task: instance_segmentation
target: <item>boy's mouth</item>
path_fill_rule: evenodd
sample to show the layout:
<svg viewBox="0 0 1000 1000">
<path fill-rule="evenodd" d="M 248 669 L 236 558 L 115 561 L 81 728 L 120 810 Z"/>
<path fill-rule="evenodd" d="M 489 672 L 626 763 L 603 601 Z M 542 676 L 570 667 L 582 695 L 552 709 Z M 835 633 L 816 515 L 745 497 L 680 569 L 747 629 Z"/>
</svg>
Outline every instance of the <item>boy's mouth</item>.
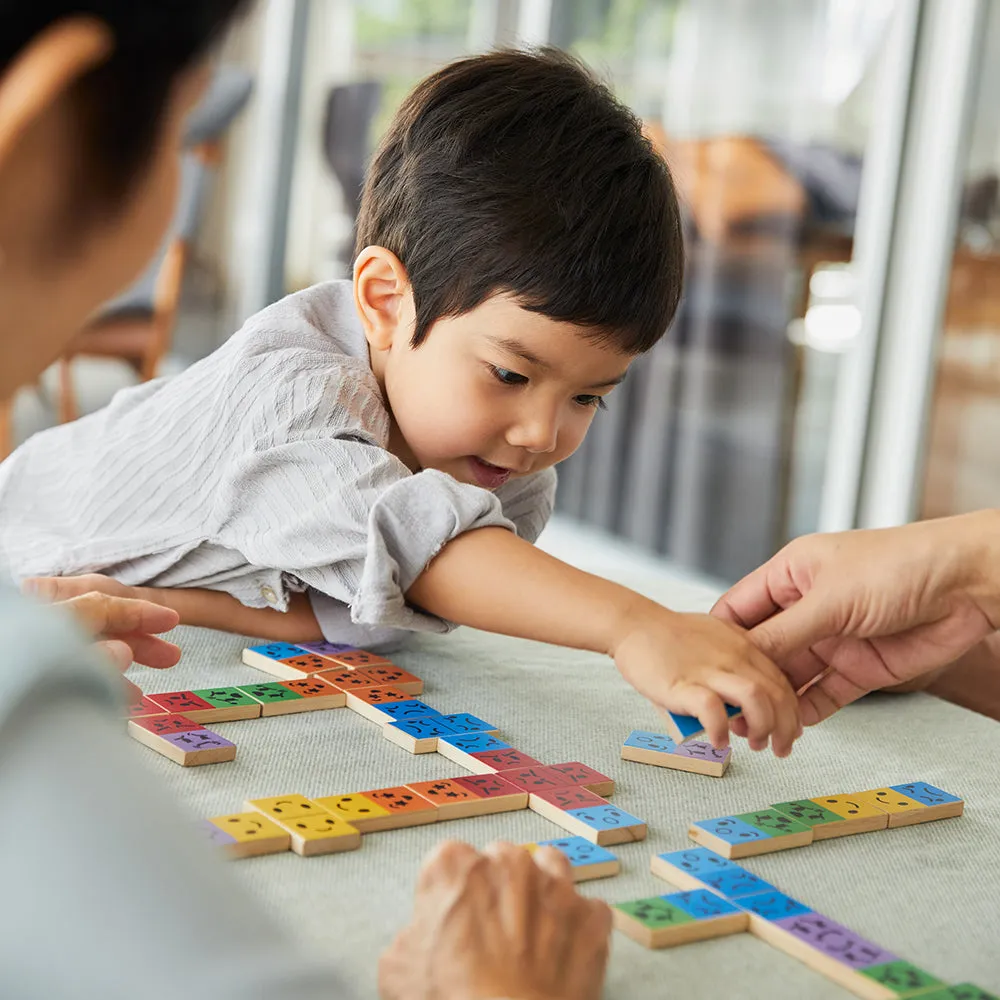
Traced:
<svg viewBox="0 0 1000 1000">
<path fill-rule="evenodd" d="M 511 470 L 487 462 L 474 456 L 469 458 L 469 464 L 476 482 L 481 486 L 488 489 L 496 489 L 505 483 L 511 475 Z"/>
</svg>

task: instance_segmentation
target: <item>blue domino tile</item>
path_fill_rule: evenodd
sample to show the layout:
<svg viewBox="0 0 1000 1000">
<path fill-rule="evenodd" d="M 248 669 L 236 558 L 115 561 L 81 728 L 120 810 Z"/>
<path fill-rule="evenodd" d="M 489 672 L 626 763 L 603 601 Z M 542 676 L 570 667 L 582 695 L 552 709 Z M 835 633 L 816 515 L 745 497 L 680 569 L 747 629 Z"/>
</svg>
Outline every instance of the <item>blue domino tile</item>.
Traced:
<svg viewBox="0 0 1000 1000">
<path fill-rule="evenodd" d="M 618 860 L 615 855 L 605 848 L 579 836 L 575 836 L 538 842 L 537 846 L 549 846 L 555 848 L 565 855 L 573 867 L 601 863 Z"/>
<path fill-rule="evenodd" d="M 670 864 L 698 878 L 707 873 L 714 873 L 726 869 L 736 869 L 740 871 L 745 871 L 738 865 L 705 847 L 699 847 L 686 850 L 662 853 L 658 857 Z"/>
<path fill-rule="evenodd" d="M 496 730 L 500 728 L 468 713 L 456 713 L 441 716 L 451 728 L 452 733 L 477 733 L 489 730 Z"/>
<path fill-rule="evenodd" d="M 583 822 L 592 829 L 601 830 L 629 827 L 643 824 L 644 821 L 625 812 L 610 804 L 595 807 L 567 810 L 567 814 Z"/>
<path fill-rule="evenodd" d="M 419 700 L 412 699 L 385 703 L 377 706 L 381 711 L 398 721 L 408 718 L 428 717 L 441 718 L 441 713 Z"/>
<path fill-rule="evenodd" d="M 684 740 L 704 731 L 704 725 L 695 717 L 667 712 L 668 715 Z M 728 718 L 741 714 L 743 708 L 726 703 L 724 707 Z"/>
<path fill-rule="evenodd" d="M 248 651 L 253 652 L 270 659 L 278 660 L 295 658 L 303 656 L 303 651 L 301 647 L 289 643 L 279 642 L 276 642 L 249 647 Z"/>
<path fill-rule="evenodd" d="M 912 782 L 908 783 L 890 786 L 891 789 L 927 806 L 937 805 L 962 801 L 959 798 L 936 787 L 923 782 Z"/>
<path fill-rule="evenodd" d="M 476 753 L 497 750 L 504 750 L 513 749 L 512 745 L 487 733 L 470 733 L 442 737 L 441 741 L 467 753 Z"/>
<path fill-rule="evenodd" d="M 697 919 L 710 919 L 742 912 L 740 907 L 712 892 L 702 889 L 664 895 L 660 897 Z"/>
<path fill-rule="evenodd" d="M 431 715 L 397 720 L 389 724 L 389 728 L 399 731 L 418 739 L 442 736 L 448 734 L 453 734 L 454 730 L 440 717 Z"/>
<path fill-rule="evenodd" d="M 811 908 L 779 891 L 775 890 L 739 898 L 737 905 L 769 921 L 775 921 L 790 917 L 796 917 L 812 912 Z"/>
<path fill-rule="evenodd" d="M 637 730 L 630 733 L 622 745 L 656 752 L 671 753 L 677 748 L 677 744 L 669 736 L 646 731 Z"/>
<path fill-rule="evenodd" d="M 770 835 L 765 831 L 758 829 L 739 819 L 729 816 L 700 821 L 696 821 L 693 825 L 731 844 L 737 844 L 765 839 L 770 839 Z"/>
<path fill-rule="evenodd" d="M 704 884 L 727 899 L 738 900 L 745 897 L 770 891 L 778 891 L 774 886 L 740 866 L 735 865 L 730 869 L 724 869 L 717 872 L 707 872 L 698 876 Z"/>
</svg>

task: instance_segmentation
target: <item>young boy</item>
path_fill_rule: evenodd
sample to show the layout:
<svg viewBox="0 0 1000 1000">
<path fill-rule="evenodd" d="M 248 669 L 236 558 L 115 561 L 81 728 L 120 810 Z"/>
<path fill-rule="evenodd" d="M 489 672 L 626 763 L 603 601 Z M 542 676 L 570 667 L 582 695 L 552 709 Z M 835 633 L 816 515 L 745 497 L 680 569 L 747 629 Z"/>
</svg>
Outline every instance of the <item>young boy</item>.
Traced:
<svg viewBox="0 0 1000 1000">
<path fill-rule="evenodd" d="M 680 298 L 683 254 L 678 205 L 667 168 L 645 140 L 635 117 L 573 60 L 559 53 L 500 52 L 457 62 L 424 80 L 403 104 L 373 159 L 361 206 L 353 282 L 330 282 L 290 296 L 253 317 L 221 349 L 172 380 L 154 381 L 119 394 L 104 411 L 35 436 L 0 468 L 0 555 L 18 578 L 105 574 L 48 585 L 53 597 L 92 588 L 142 594 L 180 611 L 182 622 L 284 640 L 333 639 L 377 647 L 410 630 L 446 631 L 454 623 L 606 653 L 635 687 L 659 706 L 699 716 L 718 746 L 729 737 L 723 699 L 743 707 L 752 746 L 786 754 L 800 731 L 796 699 L 784 675 L 734 627 L 706 616 L 676 614 L 631 591 L 568 566 L 532 547 L 552 510 L 556 464 L 577 449 L 604 397 L 666 330 Z"/>
</svg>

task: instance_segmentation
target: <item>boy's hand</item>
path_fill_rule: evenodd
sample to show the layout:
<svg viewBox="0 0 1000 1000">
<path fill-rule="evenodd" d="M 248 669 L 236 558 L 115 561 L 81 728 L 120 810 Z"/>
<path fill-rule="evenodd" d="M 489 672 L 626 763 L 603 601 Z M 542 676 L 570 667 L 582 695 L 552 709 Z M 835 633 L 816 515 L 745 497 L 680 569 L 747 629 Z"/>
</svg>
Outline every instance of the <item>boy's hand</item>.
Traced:
<svg viewBox="0 0 1000 1000">
<path fill-rule="evenodd" d="M 34 577 L 25 579 L 22 584 L 22 591 L 49 603 L 55 603 L 92 593 L 104 594 L 113 597 L 146 600 L 144 588 L 128 586 L 108 576 L 93 573 L 74 576 L 64 576 Z"/>
<path fill-rule="evenodd" d="M 705 728 L 708 739 L 717 747 L 727 746 L 730 726 L 723 702 L 741 706 L 749 744 L 754 751 L 766 748 L 770 737 L 775 756 L 786 757 L 802 730 L 797 699 L 788 679 L 736 626 L 702 614 L 680 614 L 643 600 L 626 615 L 611 653 L 622 675 L 641 693 L 661 709 L 696 716 Z"/>
</svg>

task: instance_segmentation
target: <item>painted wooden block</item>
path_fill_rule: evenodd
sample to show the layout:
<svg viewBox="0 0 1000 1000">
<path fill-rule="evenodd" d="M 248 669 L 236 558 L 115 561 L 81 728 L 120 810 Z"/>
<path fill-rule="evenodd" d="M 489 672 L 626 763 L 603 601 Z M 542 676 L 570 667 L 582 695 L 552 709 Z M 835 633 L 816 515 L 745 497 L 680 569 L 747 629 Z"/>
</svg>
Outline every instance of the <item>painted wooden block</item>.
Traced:
<svg viewBox="0 0 1000 1000">
<path fill-rule="evenodd" d="M 313 671 L 330 665 L 329 661 L 325 661 L 295 645 L 287 643 L 268 643 L 244 649 L 242 659 L 245 664 L 265 672 L 280 679 L 297 679 L 307 675 L 311 670 L 305 668 L 311 665 Z"/>
<path fill-rule="evenodd" d="M 438 810 L 435 805 L 406 786 L 394 786 L 390 787 L 365 791 L 360 794 L 386 809 L 391 818 L 387 818 L 387 824 L 380 829 L 395 829 L 436 822 L 438 818 Z"/>
<path fill-rule="evenodd" d="M 527 792 L 493 773 L 457 777 L 452 780 L 461 787 L 468 790 L 489 805 L 482 810 L 488 814 L 520 810 L 528 807 L 529 796 Z"/>
<path fill-rule="evenodd" d="M 451 761 L 475 773 L 489 773 L 495 769 L 478 760 L 474 755 L 478 753 L 514 749 L 510 744 L 489 734 L 471 733 L 440 737 L 438 744 L 438 752 Z"/>
<path fill-rule="evenodd" d="M 560 820 L 552 820 L 571 832 L 604 846 L 643 840 L 647 833 L 647 827 L 645 822 L 609 803 L 602 805 L 564 811 Z"/>
<path fill-rule="evenodd" d="M 214 707 L 191 691 L 177 691 L 158 694 L 147 695 L 152 701 L 161 706 L 164 711 L 173 714 L 184 714 L 193 721 L 206 721 L 188 713 L 209 711 Z"/>
<path fill-rule="evenodd" d="M 500 776 L 529 792 L 565 787 L 562 776 L 547 766 L 539 764 L 531 766 L 510 768 L 496 771 Z"/>
<path fill-rule="evenodd" d="M 137 717 L 128 721 L 128 730 L 134 735 L 134 730 L 144 730 L 156 735 L 167 735 L 178 732 L 191 731 L 203 728 L 199 723 L 189 720 L 186 716 L 175 714 Z"/>
<path fill-rule="evenodd" d="M 579 836 L 574 836 L 547 840 L 537 843 L 534 847 L 551 847 L 559 851 L 569 860 L 574 881 L 579 882 L 614 876 L 620 872 L 620 862 L 616 855 L 606 849 Z"/>
<path fill-rule="evenodd" d="M 693 741 L 679 745 L 668 736 L 647 731 L 635 730 L 628 735 L 621 751 L 622 759 L 693 773 L 698 773 L 721 778 L 730 764 L 731 747 L 719 751 L 708 742 Z"/>
<path fill-rule="evenodd" d="M 999 997 L 971 983 L 963 983 L 947 987 L 943 989 L 920 994 L 920 1000 L 1000 1000 Z"/>
<path fill-rule="evenodd" d="M 286 674 L 278 679 L 289 680 L 305 678 L 318 671 L 330 667 L 333 660 L 300 650 L 297 656 L 279 661 Z"/>
<path fill-rule="evenodd" d="M 665 948 L 740 932 L 746 929 L 747 915 L 739 911 L 713 918 L 698 919 L 687 912 L 668 895 L 614 904 L 612 908 L 615 927 L 647 948 Z"/>
<path fill-rule="evenodd" d="M 301 649 L 319 656 L 328 657 L 355 650 L 358 647 L 348 644 L 331 642 L 325 641 L 301 643 L 296 645 Z"/>
<path fill-rule="evenodd" d="M 413 701 L 405 693 L 389 687 L 366 687 L 347 691 L 347 707 L 356 712 L 375 724 L 384 725 L 394 720 L 386 711 L 384 707 L 391 703 Z"/>
<path fill-rule="evenodd" d="M 605 804 L 607 800 L 585 788 L 577 786 L 571 786 L 566 788 L 546 789 L 536 792 L 532 792 L 529 804 L 532 809 L 546 815 L 546 810 L 535 807 L 535 799 L 540 804 L 545 804 L 552 808 L 564 811 L 580 808 L 589 808 Z"/>
<path fill-rule="evenodd" d="M 777 925 L 816 950 L 854 969 L 862 969 L 871 966 L 885 964 L 897 960 L 895 956 L 857 934 L 846 927 L 815 911 L 808 911 L 776 920 Z"/>
<path fill-rule="evenodd" d="M 248 811 L 255 810 L 271 818 L 282 821 L 307 816 L 324 814 L 326 810 L 314 801 L 300 794 L 287 794 L 278 796 L 249 800 L 244 803 L 244 809 Z"/>
<path fill-rule="evenodd" d="M 471 754 L 475 761 L 475 768 L 469 767 L 479 773 L 497 773 L 509 770 L 519 770 L 544 767 L 543 763 L 512 747 L 508 749 L 499 749 Z"/>
<path fill-rule="evenodd" d="M 895 791 L 886 785 L 882 788 L 853 793 L 853 797 L 860 801 L 880 809 L 888 815 L 888 828 L 911 825 L 926 821 L 934 817 L 927 814 L 928 807 L 904 794 Z"/>
<path fill-rule="evenodd" d="M 261 715 L 267 717 L 291 713 L 300 710 L 295 707 L 297 703 L 303 700 L 303 696 L 281 682 L 276 681 L 242 686 L 239 689 L 261 704 Z"/>
<path fill-rule="evenodd" d="M 771 850 L 781 850 L 794 847 L 807 846 L 813 842 L 813 833 L 812 828 L 775 809 L 771 808 L 735 815 L 737 819 L 770 835 L 771 839 L 768 845 Z"/>
<path fill-rule="evenodd" d="M 500 731 L 496 726 L 468 713 L 454 713 L 441 716 L 452 729 L 454 733 L 484 733 L 495 735 Z"/>
<path fill-rule="evenodd" d="M 193 694 L 208 704 L 211 708 L 184 712 L 188 717 L 203 722 L 220 722 L 256 718 L 261 715 L 261 704 L 237 687 L 221 687 L 217 688 L 194 690 Z"/>
<path fill-rule="evenodd" d="M 344 691 L 355 689 L 387 686 L 364 670 L 351 670 L 341 665 L 335 665 L 313 673 L 311 677 L 321 679 L 332 686 Z"/>
<path fill-rule="evenodd" d="M 393 719 L 398 720 L 431 716 L 437 718 L 442 718 L 441 714 L 431 706 L 419 700 L 406 697 L 402 700 L 389 699 L 385 701 L 382 711 Z M 362 690 L 366 691 L 373 691 L 398 690 L 393 688 L 375 688 Z"/>
<path fill-rule="evenodd" d="M 459 819 L 491 812 L 488 799 L 476 795 L 469 789 L 452 779 L 442 779 L 435 781 L 412 782 L 405 786 L 436 806 L 438 810 L 438 820 Z"/>
<path fill-rule="evenodd" d="M 743 908 L 716 894 L 705 889 L 695 889 L 669 894 L 666 898 L 670 902 L 699 920 L 713 919 L 725 916 L 731 916 L 741 913 Z M 743 925 L 746 930 L 749 925 L 749 921 L 744 921 Z"/>
<path fill-rule="evenodd" d="M 288 714 L 300 712 L 343 708 L 346 704 L 346 694 L 342 690 L 314 677 L 309 677 L 298 680 L 277 682 L 280 686 L 300 696 L 297 700 L 280 702 L 276 701 L 272 703 L 272 712 L 264 714 Z"/>
<path fill-rule="evenodd" d="M 964 802 L 961 798 L 921 781 L 889 786 L 892 791 L 902 794 L 926 807 L 926 811 L 920 814 L 921 822 L 960 816 L 964 810 Z"/>
<path fill-rule="evenodd" d="M 379 686 L 391 686 L 408 694 L 414 696 L 422 694 L 424 689 L 423 681 L 417 676 L 394 665 L 386 666 L 373 665 L 363 668 L 363 672 L 373 679 Z"/>
<path fill-rule="evenodd" d="M 375 653 L 358 649 L 331 654 L 328 658 L 341 665 L 353 668 L 366 668 L 372 666 L 395 666 L 390 660 Z"/>
<path fill-rule="evenodd" d="M 395 818 L 390 811 L 360 793 L 332 796 L 313 799 L 315 803 L 332 814 L 340 817 L 364 834 L 395 828 Z"/>
<path fill-rule="evenodd" d="M 326 813 L 276 821 L 277 825 L 288 832 L 291 838 L 291 849 L 301 856 L 313 856 L 355 850 L 361 847 L 362 837 L 358 829 L 339 816 Z"/>
<path fill-rule="evenodd" d="M 811 908 L 799 901 L 777 890 L 771 890 L 743 897 L 738 900 L 738 905 L 755 916 L 772 922 L 813 912 Z"/>
<path fill-rule="evenodd" d="M 148 696 L 143 696 L 140 701 L 129 706 L 126 711 L 126 718 L 135 718 L 147 716 L 169 714 Z"/>
<path fill-rule="evenodd" d="M 547 765 L 549 770 L 556 772 L 562 776 L 561 780 L 564 786 L 578 786 L 588 790 L 599 796 L 606 797 L 613 795 L 615 790 L 615 783 L 613 779 L 580 762 L 573 761 Z"/>
<path fill-rule="evenodd" d="M 154 716 L 129 720 L 128 725 L 129 736 L 180 766 L 198 766 L 235 760 L 237 746 L 217 734 L 199 726 L 157 733 L 140 724 L 171 717 L 158 717 Z"/>
<path fill-rule="evenodd" d="M 290 849 L 290 835 L 268 819 L 255 811 L 254 812 L 231 814 L 214 817 L 206 821 L 220 830 L 233 841 L 223 847 L 229 857 L 239 858 L 284 852 Z"/>
<path fill-rule="evenodd" d="M 773 810 L 763 810 L 758 812 L 694 822 L 688 832 L 691 839 L 730 859 L 753 856 L 780 850 L 807 845 L 812 842 L 812 830 Z"/>
<path fill-rule="evenodd" d="M 705 732 L 704 725 L 695 717 L 669 712 L 661 712 L 668 735 L 678 744 L 701 735 Z M 726 714 L 731 719 L 742 714 L 742 708 L 725 703 Z"/>
<path fill-rule="evenodd" d="M 707 848 L 698 847 L 685 850 L 661 853 L 651 858 L 650 871 L 656 876 L 681 889 L 690 890 L 701 888 L 706 884 L 705 878 L 726 871 L 745 871 L 740 866 Z M 763 888 L 771 888 L 765 882 Z"/>
<path fill-rule="evenodd" d="M 889 815 L 871 804 L 859 802 L 854 796 L 838 794 L 818 797 L 808 800 L 841 817 L 843 822 L 835 828 L 835 837 L 887 829 Z M 831 836 L 828 826 L 820 836 L 818 828 L 814 828 L 814 838 L 818 840 Z"/>
<path fill-rule="evenodd" d="M 382 727 L 382 733 L 385 738 L 414 754 L 430 753 L 438 749 L 439 737 L 453 734 L 450 726 L 439 716 L 425 716 L 421 717 L 390 722 Z"/>
<path fill-rule="evenodd" d="M 802 799 L 773 804 L 771 808 L 812 829 L 814 841 L 842 836 L 856 832 L 850 828 L 850 821 L 810 799 Z"/>
<path fill-rule="evenodd" d="M 946 983 L 905 960 L 897 959 L 886 964 L 869 966 L 860 970 L 860 974 L 887 988 L 894 997 L 906 997 L 920 995 L 931 987 L 944 987 Z"/>
</svg>

